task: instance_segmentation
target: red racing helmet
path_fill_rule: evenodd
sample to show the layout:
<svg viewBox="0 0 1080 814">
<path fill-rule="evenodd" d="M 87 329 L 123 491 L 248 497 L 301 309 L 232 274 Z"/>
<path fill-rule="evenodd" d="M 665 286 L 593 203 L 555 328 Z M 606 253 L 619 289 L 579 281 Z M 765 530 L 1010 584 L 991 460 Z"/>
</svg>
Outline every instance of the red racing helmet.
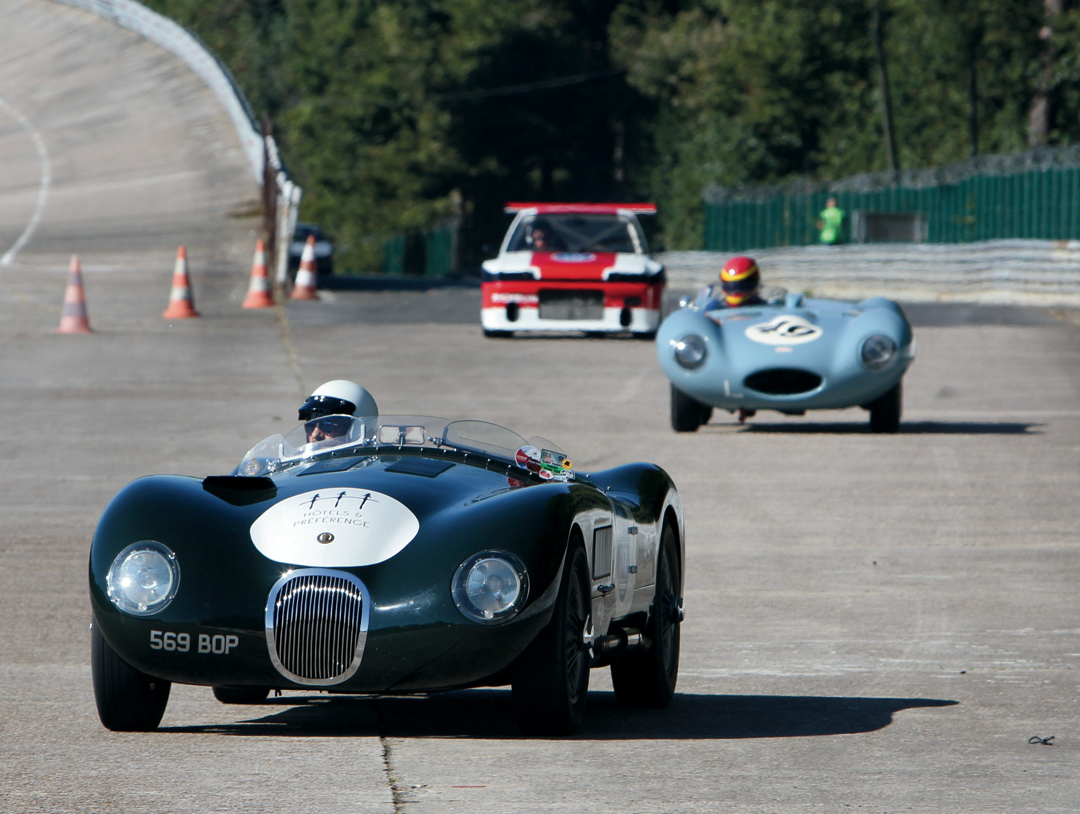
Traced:
<svg viewBox="0 0 1080 814">
<path fill-rule="evenodd" d="M 737 256 L 730 259 L 725 263 L 720 272 L 720 281 L 728 307 L 736 307 L 743 304 L 746 300 L 755 298 L 760 288 L 760 274 L 758 266 L 754 259 L 743 256 Z"/>
</svg>

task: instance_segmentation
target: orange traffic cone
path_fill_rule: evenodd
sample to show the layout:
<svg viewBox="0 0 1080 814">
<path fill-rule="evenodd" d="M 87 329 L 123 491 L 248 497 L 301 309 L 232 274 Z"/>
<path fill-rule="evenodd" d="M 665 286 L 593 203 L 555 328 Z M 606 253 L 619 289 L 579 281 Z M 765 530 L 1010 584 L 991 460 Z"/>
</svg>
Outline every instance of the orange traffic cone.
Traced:
<svg viewBox="0 0 1080 814">
<path fill-rule="evenodd" d="M 298 300 L 319 300 L 316 288 L 317 283 L 315 253 L 315 235 L 309 235 L 302 254 L 299 268 L 290 298 Z"/>
<path fill-rule="evenodd" d="M 80 263 L 78 257 L 73 255 L 70 263 L 69 274 L 60 324 L 56 332 L 65 334 L 72 333 L 91 333 L 91 329 L 88 321 Z"/>
<path fill-rule="evenodd" d="M 182 245 L 178 250 L 174 271 L 169 304 L 162 317 L 166 319 L 192 318 L 200 316 L 194 309 L 189 278 L 186 253 L 186 249 Z"/>
<path fill-rule="evenodd" d="M 242 304 L 242 308 L 262 308 L 273 307 L 274 303 L 270 290 L 270 283 L 267 272 L 264 240 L 258 239 L 256 247 L 247 297 Z"/>
</svg>

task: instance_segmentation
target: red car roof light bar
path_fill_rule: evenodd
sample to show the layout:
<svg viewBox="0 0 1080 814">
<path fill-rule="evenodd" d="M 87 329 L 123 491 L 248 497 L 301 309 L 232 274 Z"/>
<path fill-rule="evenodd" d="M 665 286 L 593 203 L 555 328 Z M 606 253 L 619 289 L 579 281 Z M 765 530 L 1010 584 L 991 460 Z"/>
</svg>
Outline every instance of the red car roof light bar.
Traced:
<svg viewBox="0 0 1080 814">
<path fill-rule="evenodd" d="M 656 214 L 657 209 L 655 204 L 649 203 L 550 203 L 528 202 L 508 202 L 504 208 L 504 213 L 515 214 L 525 210 L 536 210 L 538 214 L 570 214 L 574 213 L 591 214 L 617 214 L 623 212 L 628 212 L 638 215 L 649 215 Z"/>
</svg>

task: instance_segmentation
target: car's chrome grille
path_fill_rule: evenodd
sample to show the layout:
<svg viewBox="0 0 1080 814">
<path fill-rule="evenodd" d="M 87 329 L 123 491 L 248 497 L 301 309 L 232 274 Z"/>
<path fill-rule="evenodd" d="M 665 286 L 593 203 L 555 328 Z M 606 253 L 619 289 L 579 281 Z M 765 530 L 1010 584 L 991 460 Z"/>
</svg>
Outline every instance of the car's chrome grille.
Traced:
<svg viewBox="0 0 1080 814">
<path fill-rule="evenodd" d="M 323 569 L 305 569 L 285 576 L 272 589 L 266 611 L 267 639 L 272 661 L 281 673 L 292 680 L 302 684 L 321 685 L 340 683 L 353 675 L 359 666 L 366 640 L 369 603 L 365 586 L 355 577 L 346 573 Z"/>
</svg>

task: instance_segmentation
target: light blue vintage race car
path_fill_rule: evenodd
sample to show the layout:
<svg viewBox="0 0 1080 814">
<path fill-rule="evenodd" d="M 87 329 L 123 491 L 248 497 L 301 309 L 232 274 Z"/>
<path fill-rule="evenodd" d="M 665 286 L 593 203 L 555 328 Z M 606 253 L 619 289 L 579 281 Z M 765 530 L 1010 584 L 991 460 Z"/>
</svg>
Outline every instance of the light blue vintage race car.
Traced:
<svg viewBox="0 0 1080 814">
<path fill-rule="evenodd" d="M 811 298 L 778 290 L 767 296 L 764 304 L 734 308 L 716 307 L 716 300 L 707 288 L 696 299 L 668 316 L 657 331 L 656 346 L 660 365 L 671 382 L 671 422 L 676 432 L 693 432 L 710 419 L 714 407 L 738 414 L 741 422 L 758 410 L 769 409 L 797 416 L 813 409 L 837 409 L 860 406 L 869 411 L 871 431 L 889 433 L 898 431 L 902 406 L 902 377 L 914 359 L 915 343 L 910 326 L 901 308 L 893 301 L 878 296 L 856 303 Z"/>
</svg>

